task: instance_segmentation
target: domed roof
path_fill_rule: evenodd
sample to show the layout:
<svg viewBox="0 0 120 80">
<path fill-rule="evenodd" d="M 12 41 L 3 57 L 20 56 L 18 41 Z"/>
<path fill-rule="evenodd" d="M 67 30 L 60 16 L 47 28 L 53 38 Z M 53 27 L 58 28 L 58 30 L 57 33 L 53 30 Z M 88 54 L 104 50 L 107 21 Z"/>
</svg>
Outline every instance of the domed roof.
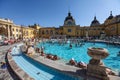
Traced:
<svg viewBox="0 0 120 80">
<path fill-rule="evenodd" d="M 66 16 L 65 21 L 70 20 L 74 20 L 73 17 L 72 17 L 70 12 L 69 11 L 67 18 Z"/>
<path fill-rule="evenodd" d="M 93 21 L 92 21 L 90 26 L 96 26 L 100 25 L 99 21 L 95 18 L 97 17 L 95 16 Z"/>
<path fill-rule="evenodd" d="M 71 13 L 69 12 L 67 17 L 65 18 L 64 22 L 64 26 L 72 26 L 76 25 L 75 22 L 75 21 L 71 15 Z"/>
<path fill-rule="evenodd" d="M 110 15 L 107 19 L 112 19 L 113 17 L 112 12 L 111 10 Z"/>
</svg>

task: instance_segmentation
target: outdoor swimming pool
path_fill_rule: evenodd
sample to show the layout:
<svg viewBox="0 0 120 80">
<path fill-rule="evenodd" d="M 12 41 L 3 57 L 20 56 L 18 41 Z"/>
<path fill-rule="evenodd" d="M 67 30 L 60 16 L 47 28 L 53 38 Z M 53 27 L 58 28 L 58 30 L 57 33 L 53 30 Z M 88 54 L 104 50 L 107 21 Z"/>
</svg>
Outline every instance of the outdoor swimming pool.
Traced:
<svg viewBox="0 0 120 80">
<path fill-rule="evenodd" d="M 28 57 L 23 54 L 21 54 L 18 47 L 16 48 L 15 46 L 12 50 L 12 55 L 14 55 L 13 58 L 14 60 L 20 68 L 24 70 L 27 74 L 36 80 L 83 80 L 79 78 L 79 79 L 76 77 L 71 76 L 64 73 L 58 71 L 52 68 L 46 66 L 35 61 Z"/>
<path fill-rule="evenodd" d="M 117 55 L 120 50 L 120 46 L 110 45 L 106 45 L 106 43 L 94 43 L 96 44 L 89 42 L 85 42 L 87 43 L 83 43 L 85 44 L 81 46 L 77 46 L 74 44 L 72 44 L 72 48 L 69 47 L 70 44 L 66 44 L 62 45 L 64 44 L 52 43 L 43 43 L 36 45 L 39 47 L 43 46 L 45 48 L 44 51 L 47 55 L 48 53 L 57 55 L 61 58 L 67 61 L 67 62 L 72 58 L 74 58 L 77 62 L 82 61 L 86 63 L 88 63 L 91 58 L 88 56 L 87 52 L 87 48 L 90 47 L 100 47 L 108 49 L 109 53 L 109 56 L 105 59 L 103 61 L 106 66 L 113 69 L 114 71 L 119 72 L 120 72 L 120 56 L 117 56 Z"/>
</svg>

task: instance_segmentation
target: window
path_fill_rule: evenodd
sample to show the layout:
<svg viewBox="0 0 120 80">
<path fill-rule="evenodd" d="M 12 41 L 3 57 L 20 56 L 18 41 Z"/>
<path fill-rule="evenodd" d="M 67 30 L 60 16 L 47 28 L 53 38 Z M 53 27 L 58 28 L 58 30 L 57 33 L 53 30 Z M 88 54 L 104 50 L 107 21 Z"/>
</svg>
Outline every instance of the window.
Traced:
<svg viewBox="0 0 120 80">
<path fill-rule="evenodd" d="M 55 34 L 58 34 L 58 32 L 55 32 Z"/>
<path fill-rule="evenodd" d="M 70 29 L 68 29 L 68 32 L 72 32 L 72 30 Z"/>
<path fill-rule="evenodd" d="M 15 35 L 18 37 L 18 34 Z"/>
<path fill-rule="evenodd" d="M 71 25 L 72 25 L 72 22 L 70 21 L 66 24 Z"/>
<path fill-rule="evenodd" d="M 25 31 L 24 30 L 23 35 L 25 35 Z"/>
<path fill-rule="evenodd" d="M 77 31 L 77 36 L 79 34 Z"/>
<path fill-rule="evenodd" d="M 48 30 L 46 30 L 46 34 L 49 34 Z"/>
<path fill-rule="evenodd" d="M 100 29 L 103 30 L 104 30 L 104 28 Z"/>
<path fill-rule="evenodd" d="M 53 34 L 53 31 L 51 29 L 50 33 Z"/>
<path fill-rule="evenodd" d="M 120 20 L 120 16 L 118 19 L 118 23 Z"/>
<path fill-rule="evenodd" d="M 26 32 L 26 36 L 28 36 L 29 35 L 27 30 Z"/>
<path fill-rule="evenodd" d="M 42 34 L 44 34 L 44 31 L 42 31 Z"/>
<path fill-rule="evenodd" d="M 21 30 L 18 31 L 21 32 Z"/>
<path fill-rule="evenodd" d="M 13 30 L 14 32 L 14 27 Z"/>
<path fill-rule="evenodd" d="M 100 28 L 97 29 L 100 30 Z"/>
<path fill-rule="evenodd" d="M 113 27 L 112 26 L 111 31 L 114 31 L 115 29 L 115 27 Z"/>
<path fill-rule="evenodd" d="M 16 29 L 16 32 L 18 32 L 18 29 Z"/>
</svg>

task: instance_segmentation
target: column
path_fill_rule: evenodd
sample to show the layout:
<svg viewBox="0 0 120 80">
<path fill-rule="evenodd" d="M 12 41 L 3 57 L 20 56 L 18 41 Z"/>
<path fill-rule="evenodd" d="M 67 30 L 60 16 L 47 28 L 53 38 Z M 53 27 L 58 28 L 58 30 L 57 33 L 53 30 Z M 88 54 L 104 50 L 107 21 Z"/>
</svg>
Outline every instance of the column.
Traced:
<svg viewBox="0 0 120 80">
<path fill-rule="evenodd" d="M 9 41 L 10 39 L 10 30 L 9 25 L 7 25 L 7 29 L 8 37 L 7 35 Z"/>
</svg>

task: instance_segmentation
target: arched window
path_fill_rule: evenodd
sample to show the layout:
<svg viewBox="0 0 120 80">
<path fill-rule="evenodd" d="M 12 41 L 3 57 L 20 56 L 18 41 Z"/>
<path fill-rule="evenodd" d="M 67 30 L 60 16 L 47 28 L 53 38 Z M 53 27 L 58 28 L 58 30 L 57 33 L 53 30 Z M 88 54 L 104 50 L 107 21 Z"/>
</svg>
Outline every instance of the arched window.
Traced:
<svg viewBox="0 0 120 80">
<path fill-rule="evenodd" d="M 68 21 L 67 25 L 72 25 L 72 22 L 70 21 Z"/>
<path fill-rule="evenodd" d="M 49 34 L 48 30 L 46 30 L 46 34 Z"/>
<path fill-rule="evenodd" d="M 55 32 L 55 34 L 58 34 L 58 32 Z"/>
<path fill-rule="evenodd" d="M 70 29 L 68 29 L 68 32 L 72 32 L 72 30 Z"/>
<path fill-rule="evenodd" d="M 42 31 L 42 34 L 44 34 L 44 31 Z"/>
<path fill-rule="evenodd" d="M 54 31 L 50 30 L 50 34 L 53 34 L 53 32 Z"/>
</svg>

